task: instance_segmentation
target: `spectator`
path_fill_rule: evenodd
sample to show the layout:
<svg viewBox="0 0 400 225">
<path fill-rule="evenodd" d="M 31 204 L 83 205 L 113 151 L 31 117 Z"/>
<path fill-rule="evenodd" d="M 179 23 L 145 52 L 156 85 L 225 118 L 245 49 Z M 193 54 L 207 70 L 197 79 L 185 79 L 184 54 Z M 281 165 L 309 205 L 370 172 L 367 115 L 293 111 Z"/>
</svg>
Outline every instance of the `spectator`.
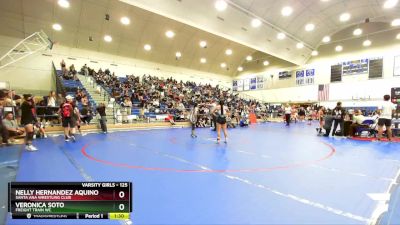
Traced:
<svg viewBox="0 0 400 225">
<path fill-rule="evenodd" d="M 358 127 L 366 127 L 366 125 L 363 125 L 365 118 L 362 114 L 361 110 L 355 110 L 352 122 L 354 122 L 350 125 L 349 130 L 349 135 L 350 137 L 354 137 L 355 135 L 355 133 Z"/>
<path fill-rule="evenodd" d="M 92 111 L 89 106 L 85 105 L 87 106 L 84 105 L 80 111 L 81 119 L 81 121 L 85 124 L 89 124 L 93 117 L 92 115 Z"/>
<path fill-rule="evenodd" d="M 124 101 L 122 104 L 123 109 L 122 113 L 123 119 L 122 117 L 123 122 L 128 122 L 128 120 L 127 116 L 131 115 L 132 107 L 132 103 L 129 97 L 130 96 L 125 96 Z"/>
<path fill-rule="evenodd" d="M 25 132 L 23 128 L 19 128 L 16 120 L 14 120 L 14 116 L 12 112 L 6 112 L 5 115 L 5 117 L 2 122 L 3 125 L 8 132 L 8 137 L 10 142 L 13 143 L 15 142 L 14 138 L 22 136 Z"/>
<path fill-rule="evenodd" d="M 288 104 L 286 104 L 285 108 L 284 106 L 285 118 L 286 122 L 286 126 L 289 126 L 290 124 L 290 120 L 292 112 L 292 109 L 290 105 Z"/>
<path fill-rule="evenodd" d="M 47 99 L 47 106 L 52 107 L 56 107 L 56 99 L 57 97 L 55 92 L 53 91 L 52 90 L 49 94 L 49 95 Z"/>
<path fill-rule="evenodd" d="M 107 133 L 107 126 L 106 122 L 107 124 L 106 113 L 106 107 L 104 103 L 100 103 L 98 107 L 97 108 L 97 112 L 99 113 L 100 117 L 99 121 L 100 123 L 101 128 L 103 132 L 103 133 Z"/>
<path fill-rule="evenodd" d="M 56 98 L 56 106 L 57 106 L 61 105 L 64 101 L 64 98 L 61 93 L 59 93 Z"/>
<path fill-rule="evenodd" d="M 385 125 L 388 140 L 391 141 L 392 139 L 392 127 L 391 129 L 392 121 L 392 114 L 393 114 L 396 107 L 391 101 L 390 103 L 390 95 L 384 95 L 384 100 L 378 107 L 378 112 L 379 116 L 378 123 L 378 140 L 381 140 L 383 132 L 383 128 Z"/>
</svg>

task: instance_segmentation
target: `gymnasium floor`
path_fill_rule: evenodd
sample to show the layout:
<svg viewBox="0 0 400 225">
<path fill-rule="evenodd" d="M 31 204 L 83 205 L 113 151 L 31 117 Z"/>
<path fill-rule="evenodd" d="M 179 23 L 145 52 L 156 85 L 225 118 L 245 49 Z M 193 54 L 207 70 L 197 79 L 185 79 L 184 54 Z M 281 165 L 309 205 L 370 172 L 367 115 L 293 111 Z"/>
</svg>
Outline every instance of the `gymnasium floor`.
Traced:
<svg viewBox="0 0 400 225">
<path fill-rule="evenodd" d="M 368 224 L 378 205 L 378 201 L 372 199 L 369 194 L 386 193 L 398 174 L 400 167 L 400 144 L 357 141 L 340 138 L 331 138 L 318 137 L 315 130 L 316 124 L 311 126 L 301 123 L 286 127 L 281 123 L 269 123 L 229 130 L 230 138 L 228 144 L 215 144 L 215 133 L 206 128 L 197 129 L 198 139 L 191 139 L 189 128 L 113 132 L 108 134 L 88 134 L 84 137 L 78 136 L 77 143 L 64 143 L 62 135 L 34 142 L 41 149 L 34 153 L 23 151 L 19 161 L 19 166 L 16 176 L 16 181 L 132 181 L 134 185 L 133 210 L 131 217 L 133 224 Z M 122 224 L 117 221 L 58 220 L 15 220 L 7 219 L 7 225 L 32 224 Z M 15 152 L 22 146 L 14 146 Z"/>
</svg>

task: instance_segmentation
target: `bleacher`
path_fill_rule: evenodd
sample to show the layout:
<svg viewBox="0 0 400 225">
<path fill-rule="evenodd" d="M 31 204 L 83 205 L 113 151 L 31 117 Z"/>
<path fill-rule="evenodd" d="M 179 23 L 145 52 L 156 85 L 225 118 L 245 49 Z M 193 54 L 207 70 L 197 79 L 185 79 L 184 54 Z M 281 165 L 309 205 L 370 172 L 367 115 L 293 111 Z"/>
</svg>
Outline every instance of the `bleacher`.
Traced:
<svg viewBox="0 0 400 225">
<path fill-rule="evenodd" d="M 94 113 L 96 112 L 95 107 L 96 109 L 96 103 L 94 99 L 92 97 L 89 92 L 85 89 L 80 80 L 68 80 L 63 78 L 61 70 L 57 70 L 57 74 L 60 79 L 65 91 L 65 96 L 69 95 L 74 96 L 75 96 L 75 94 L 78 89 L 83 91 L 88 98 L 89 105 L 92 106 L 93 111 Z M 80 111 L 83 107 L 82 103 L 77 101 L 77 106 Z"/>
</svg>

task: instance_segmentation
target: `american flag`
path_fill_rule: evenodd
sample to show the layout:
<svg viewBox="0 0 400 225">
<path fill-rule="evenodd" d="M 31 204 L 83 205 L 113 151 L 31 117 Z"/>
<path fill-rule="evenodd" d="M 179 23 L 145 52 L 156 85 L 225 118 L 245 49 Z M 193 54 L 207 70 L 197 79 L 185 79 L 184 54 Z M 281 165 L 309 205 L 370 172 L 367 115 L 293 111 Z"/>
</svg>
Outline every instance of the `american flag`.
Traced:
<svg viewBox="0 0 400 225">
<path fill-rule="evenodd" d="M 329 99 L 329 84 L 320 84 L 318 87 L 318 101 L 328 101 Z"/>
</svg>

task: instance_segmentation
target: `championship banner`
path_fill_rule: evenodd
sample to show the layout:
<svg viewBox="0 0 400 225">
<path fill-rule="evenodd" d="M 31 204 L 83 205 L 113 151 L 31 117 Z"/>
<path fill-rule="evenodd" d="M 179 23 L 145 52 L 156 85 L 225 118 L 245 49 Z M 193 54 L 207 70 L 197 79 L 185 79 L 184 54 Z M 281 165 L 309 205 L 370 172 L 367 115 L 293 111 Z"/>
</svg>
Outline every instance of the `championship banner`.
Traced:
<svg viewBox="0 0 400 225">
<path fill-rule="evenodd" d="M 233 86 L 232 90 L 236 92 L 237 90 L 238 92 L 238 81 L 237 80 L 233 80 Z"/>
<path fill-rule="evenodd" d="M 243 87 L 243 91 L 247 91 L 250 90 L 250 79 L 244 79 Z"/>
<path fill-rule="evenodd" d="M 263 89 L 264 89 L 264 80 L 263 76 L 257 76 L 257 88 L 258 90 Z"/>
<path fill-rule="evenodd" d="M 257 88 L 257 78 L 251 78 L 250 81 L 250 90 L 256 90 Z"/>
<path fill-rule="evenodd" d="M 304 70 L 299 70 L 301 71 L 296 71 L 296 85 L 299 86 L 304 85 Z"/>
<path fill-rule="evenodd" d="M 237 83 L 237 91 L 243 91 L 243 85 L 244 81 L 242 80 L 238 80 Z"/>
<path fill-rule="evenodd" d="M 308 85 L 313 85 L 314 83 L 314 81 L 315 69 L 307 69 L 306 72 L 305 84 Z"/>
</svg>

